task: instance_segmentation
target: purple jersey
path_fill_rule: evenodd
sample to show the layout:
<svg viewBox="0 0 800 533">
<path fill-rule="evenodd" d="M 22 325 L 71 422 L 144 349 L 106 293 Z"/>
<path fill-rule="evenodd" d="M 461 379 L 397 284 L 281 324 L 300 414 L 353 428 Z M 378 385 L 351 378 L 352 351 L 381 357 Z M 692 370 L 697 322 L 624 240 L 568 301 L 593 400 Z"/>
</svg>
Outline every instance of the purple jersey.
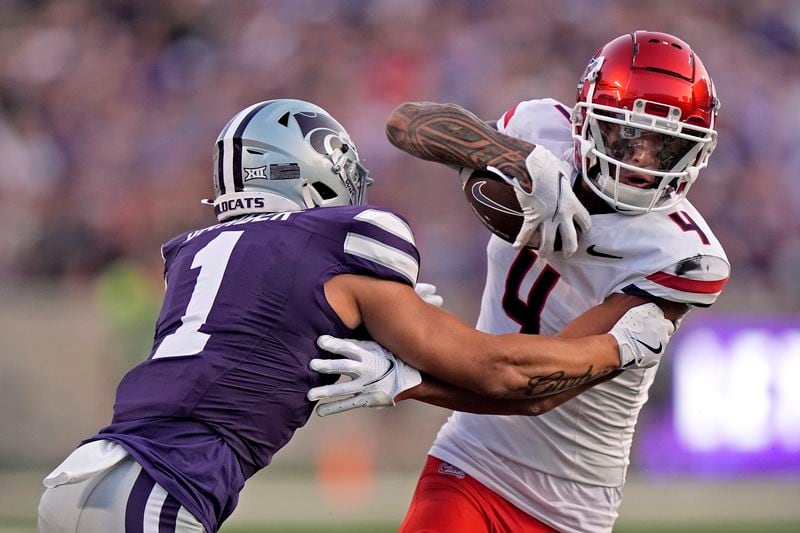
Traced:
<svg viewBox="0 0 800 533">
<path fill-rule="evenodd" d="M 335 380 L 308 369 L 310 359 L 327 356 L 314 344 L 323 333 L 340 337 L 368 338 L 365 330 L 354 331 L 343 325 L 324 297 L 323 284 L 334 275 L 346 273 L 373 276 L 414 286 L 420 262 L 410 227 L 396 214 L 370 206 L 315 208 L 307 211 L 252 215 L 179 236 L 164 245 L 166 292 L 157 323 L 153 350 L 148 359 L 124 375 L 117 392 L 112 423 L 89 440 L 106 439 L 121 443 L 151 476 L 213 532 L 234 509 L 245 480 L 270 462 L 272 457 L 308 419 L 314 405 L 304 397 L 310 388 Z"/>
</svg>

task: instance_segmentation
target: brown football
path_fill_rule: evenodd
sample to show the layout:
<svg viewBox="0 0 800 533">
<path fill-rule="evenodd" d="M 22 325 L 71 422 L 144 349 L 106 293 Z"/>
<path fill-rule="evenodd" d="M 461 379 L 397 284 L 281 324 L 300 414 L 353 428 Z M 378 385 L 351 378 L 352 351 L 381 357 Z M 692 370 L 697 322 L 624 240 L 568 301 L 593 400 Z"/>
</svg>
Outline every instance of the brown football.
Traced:
<svg viewBox="0 0 800 533">
<path fill-rule="evenodd" d="M 481 170 L 475 170 L 463 184 L 463 188 L 468 203 L 481 222 L 492 232 L 507 242 L 513 243 L 522 225 L 523 215 L 513 187 L 492 172 Z"/>
<path fill-rule="evenodd" d="M 509 243 L 513 243 L 523 223 L 523 215 L 513 187 L 491 172 L 483 170 L 475 170 L 466 180 L 462 186 L 468 203 L 481 222 L 496 235 Z M 560 235 L 556 235 L 555 250 L 561 250 L 561 242 Z M 538 229 L 532 240 L 538 244 Z"/>
</svg>

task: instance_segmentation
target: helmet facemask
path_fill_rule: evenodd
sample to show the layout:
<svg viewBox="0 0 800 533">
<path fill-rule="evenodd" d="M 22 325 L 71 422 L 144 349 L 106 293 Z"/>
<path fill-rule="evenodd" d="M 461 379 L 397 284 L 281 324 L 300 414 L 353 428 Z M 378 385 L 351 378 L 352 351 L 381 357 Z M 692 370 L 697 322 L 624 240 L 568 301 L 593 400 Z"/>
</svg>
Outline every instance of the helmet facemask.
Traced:
<svg viewBox="0 0 800 533">
<path fill-rule="evenodd" d="M 716 130 L 680 123 L 680 109 L 639 99 L 634 102 L 634 111 L 603 105 L 578 103 L 572 116 L 576 119 L 573 135 L 580 147 L 581 167 L 584 178 L 592 190 L 618 211 L 635 214 L 668 209 L 682 200 L 697 177 L 699 170 L 705 167 L 716 142 Z M 646 111 L 659 110 L 658 116 Z"/>
<path fill-rule="evenodd" d="M 353 145 L 341 141 L 336 148 L 332 148 L 326 156 L 331 161 L 331 172 L 338 175 L 349 194 L 351 205 L 359 205 L 367 202 L 367 187 L 374 183 Z M 332 198 L 329 187 L 323 186 L 322 182 L 311 183 L 312 190 L 321 198 L 314 203 L 318 206 L 324 205 Z M 338 203 L 334 205 L 342 205 Z"/>
</svg>

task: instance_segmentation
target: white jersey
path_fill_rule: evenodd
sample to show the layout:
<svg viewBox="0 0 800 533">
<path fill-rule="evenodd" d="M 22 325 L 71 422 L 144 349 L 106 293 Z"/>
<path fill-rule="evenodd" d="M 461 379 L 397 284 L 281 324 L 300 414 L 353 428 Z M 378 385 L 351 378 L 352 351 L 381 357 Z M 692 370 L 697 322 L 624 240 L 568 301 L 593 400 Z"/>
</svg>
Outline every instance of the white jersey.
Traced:
<svg viewBox="0 0 800 533">
<path fill-rule="evenodd" d="M 626 474 L 635 424 L 657 369 L 629 370 L 539 417 L 475 415 L 455 412 L 441 429 L 431 450 L 431 454 L 464 470 L 521 509 L 560 531 L 609 531 L 614 524 Z M 592 216 L 592 229 L 582 236 L 579 251 L 568 260 L 559 255 L 547 261 L 528 248 L 518 253 L 509 244 L 493 235 L 487 247 L 488 265 L 487 277 L 477 329 L 496 334 L 523 331 L 553 335 L 585 311 L 601 303 L 613 292 L 649 296 L 706 307 L 715 301 L 729 275 L 729 264 L 721 246 L 699 213 L 685 200 L 669 211 L 633 216 L 611 213 Z M 498 123 L 499 131 L 545 147 L 570 162 L 573 152 L 568 109 L 553 99 L 522 102 L 502 116 Z"/>
</svg>

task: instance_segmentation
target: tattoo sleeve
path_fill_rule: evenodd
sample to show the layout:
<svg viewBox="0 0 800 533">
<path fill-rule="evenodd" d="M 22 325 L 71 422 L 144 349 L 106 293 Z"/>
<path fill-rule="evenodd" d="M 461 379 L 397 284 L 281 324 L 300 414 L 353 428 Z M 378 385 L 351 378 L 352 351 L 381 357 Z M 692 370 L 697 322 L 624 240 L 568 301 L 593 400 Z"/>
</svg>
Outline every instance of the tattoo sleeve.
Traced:
<svg viewBox="0 0 800 533">
<path fill-rule="evenodd" d="M 419 158 L 454 166 L 484 170 L 488 166 L 494 166 L 510 176 L 516 177 L 525 188 L 530 190 L 530 180 L 525 164 L 526 157 L 534 149 L 535 145 L 500 133 L 470 112 L 454 104 L 443 104 L 420 102 L 401 104 L 389 117 L 386 128 L 387 137 L 393 145 Z"/>
</svg>

